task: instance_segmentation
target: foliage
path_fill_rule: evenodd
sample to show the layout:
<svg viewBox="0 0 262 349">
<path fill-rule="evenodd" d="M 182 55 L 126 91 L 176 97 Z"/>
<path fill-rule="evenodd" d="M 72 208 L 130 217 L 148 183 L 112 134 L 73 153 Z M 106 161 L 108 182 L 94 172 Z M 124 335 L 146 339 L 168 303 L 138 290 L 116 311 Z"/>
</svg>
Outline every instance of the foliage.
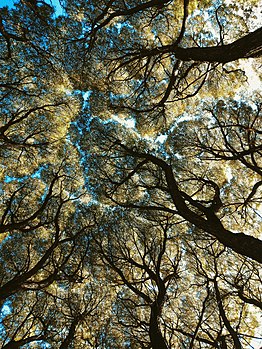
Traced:
<svg viewBox="0 0 262 349">
<path fill-rule="evenodd" d="M 258 14 L 259 2 L 254 0 L 234 2 L 226 1 L 139 0 L 61 1 L 62 14 L 58 17 L 54 7 L 47 2 L 35 0 L 18 0 L 12 8 L 0 7 L 1 112 L 0 127 L 0 216 L 0 320 L 0 348 L 87 348 L 106 349 L 125 348 L 160 349 L 197 348 L 243 349 L 254 348 L 259 336 L 259 312 L 262 308 L 261 289 L 261 187 L 262 164 L 260 87 L 251 83 L 260 79 L 261 33 Z"/>
</svg>

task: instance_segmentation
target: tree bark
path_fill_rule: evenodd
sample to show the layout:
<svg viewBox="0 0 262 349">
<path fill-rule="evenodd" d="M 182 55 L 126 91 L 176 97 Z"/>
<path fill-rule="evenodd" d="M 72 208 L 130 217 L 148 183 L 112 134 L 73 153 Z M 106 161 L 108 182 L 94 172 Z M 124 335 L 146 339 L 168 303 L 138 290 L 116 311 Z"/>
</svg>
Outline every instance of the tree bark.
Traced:
<svg viewBox="0 0 262 349">
<path fill-rule="evenodd" d="M 181 191 L 180 191 L 171 166 L 169 165 L 163 160 L 153 155 L 139 152 L 129 148 L 119 141 L 118 144 L 129 154 L 136 158 L 145 159 L 153 163 L 163 170 L 165 175 L 170 195 L 179 215 L 192 224 L 214 237 L 225 246 L 230 248 L 241 255 L 246 256 L 262 264 L 262 240 L 243 233 L 234 233 L 226 229 L 215 213 L 202 206 L 202 211 L 206 218 L 202 215 L 199 215 L 190 209 L 182 195 Z"/>
<path fill-rule="evenodd" d="M 251 58 L 258 57 L 262 55 L 262 28 L 260 28 L 255 31 L 250 33 L 239 39 L 229 44 L 220 46 L 208 47 L 198 47 L 186 48 L 178 47 L 174 48 L 174 52 L 177 59 L 184 61 L 188 61 L 211 62 L 225 63 L 237 60 L 243 58 Z"/>
<path fill-rule="evenodd" d="M 149 334 L 150 340 L 152 347 L 152 349 L 168 349 L 166 342 L 163 336 L 159 327 L 159 316 L 161 311 L 157 302 L 156 300 L 151 306 L 150 324 L 149 329 Z"/>
<path fill-rule="evenodd" d="M 176 43 L 160 47 L 156 47 L 152 49 L 142 49 L 139 53 L 135 54 L 136 58 L 151 57 L 156 56 L 160 54 L 173 53 L 178 60 L 183 61 L 208 62 L 213 63 L 225 63 L 237 60 L 243 58 L 253 58 L 262 56 L 262 28 L 260 28 L 255 31 L 250 33 L 235 41 L 229 44 L 219 46 L 203 47 L 193 47 L 185 48 L 181 47 Z"/>
<path fill-rule="evenodd" d="M 223 244 L 241 255 L 246 256 L 261 263 L 262 263 L 262 241 L 254 237 L 241 233 L 233 233 L 225 228 L 220 220 L 214 212 L 205 212 L 206 218 L 200 216 L 191 210 L 187 205 L 180 192 L 171 167 L 162 160 L 157 159 L 158 165 L 164 170 L 171 197 L 180 215 L 188 221 L 216 238 Z M 155 157 L 151 157 L 155 159 Z"/>
<path fill-rule="evenodd" d="M 74 339 L 76 328 L 78 324 L 80 319 L 76 318 L 77 319 L 74 319 L 70 326 L 69 331 L 66 337 L 62 343 L 61 344 L 59 348 L 60 349 L 68 349 L 70 345 Z"/>
</svg>

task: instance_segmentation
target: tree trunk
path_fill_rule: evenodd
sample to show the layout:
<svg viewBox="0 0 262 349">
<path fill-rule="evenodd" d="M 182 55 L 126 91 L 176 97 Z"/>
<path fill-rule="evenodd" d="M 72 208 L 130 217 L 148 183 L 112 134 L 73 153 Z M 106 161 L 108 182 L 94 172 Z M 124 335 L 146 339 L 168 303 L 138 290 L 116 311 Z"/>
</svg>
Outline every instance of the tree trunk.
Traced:
<svg viewBox="0 0 262 349">
<path fill-rule="evenodd" d="M 164 338 L 163 337 L 161 331 L 159 327 L 158 320 L 160 311 L 157 302 L 154 302 L 151 306 L 150 323 L 149 330 L 149 334 L 152 347 L 152 349 L 168 349 L 167 345 Z"/>
</svg>

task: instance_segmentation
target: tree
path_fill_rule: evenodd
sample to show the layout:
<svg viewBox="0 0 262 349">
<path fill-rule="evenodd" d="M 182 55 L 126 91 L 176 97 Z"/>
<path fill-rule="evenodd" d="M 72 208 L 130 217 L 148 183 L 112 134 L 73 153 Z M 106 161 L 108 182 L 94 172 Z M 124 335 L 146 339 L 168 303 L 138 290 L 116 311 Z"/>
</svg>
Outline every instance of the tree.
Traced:
<svg viewBox="0 0 262 349">
<path fill-rule="evenodd" d="M 262 154 L 260 121 L 261 115 L 260 90 L 249 81 L 259 79 L 259 61 L 261 54 L 261 31 L 258 14 L 259 3 L 255 0 L 235 3 L 226 1 L 120 0 L 83 1 L 77 0 L 61 1 L 62 14 L 58 17 L 53 6 L 44 1 L 18 0 L 12 8 L 0 8 L 1 90 L 0 158 L 1 195 L 0 206 L 0 328 L 1 348 L 81 348 L 112 349 L 117 348 L 170 349 L 191 348 L 246 349 L 254 347 L 254 340 L 258 340 L 259 312 L 262 308 L 261 289 L 261 194 Z"/>
</svg>

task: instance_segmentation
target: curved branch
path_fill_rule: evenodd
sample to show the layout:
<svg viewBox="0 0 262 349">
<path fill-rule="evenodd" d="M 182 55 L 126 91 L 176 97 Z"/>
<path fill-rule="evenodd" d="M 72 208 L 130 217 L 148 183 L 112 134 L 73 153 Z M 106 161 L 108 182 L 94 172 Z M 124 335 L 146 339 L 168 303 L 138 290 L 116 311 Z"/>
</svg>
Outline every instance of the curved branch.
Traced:
<svg viewBox="0 0 262 349">
<path fill-rule="evenodd" d="M 119 141 L 114 142 L 119 145 L 128 154 L 136 158 L 146 159 L 157 166 L 162 169 L 165 175 L 170 195 L 179 215 L 202 230 L 218 239 L 222 244 L 240 254 L 262 263 L 262 241 L 252 236 L 246 235 L 243 233 L 233 233 L 225 228 L 220 220 L 212 210 L 209 210 L 203 206 L 203 214 L 207 217 L 205 218 L 197 214 L 188 207 L 181 191 L 180 191 L 171 166 L 169 165 L 163 160 L 153 155 L 145 153 L 141 153 L 126 146 Z M 195 206 L 201 207 L 196 202 Z"/>
</svg>

